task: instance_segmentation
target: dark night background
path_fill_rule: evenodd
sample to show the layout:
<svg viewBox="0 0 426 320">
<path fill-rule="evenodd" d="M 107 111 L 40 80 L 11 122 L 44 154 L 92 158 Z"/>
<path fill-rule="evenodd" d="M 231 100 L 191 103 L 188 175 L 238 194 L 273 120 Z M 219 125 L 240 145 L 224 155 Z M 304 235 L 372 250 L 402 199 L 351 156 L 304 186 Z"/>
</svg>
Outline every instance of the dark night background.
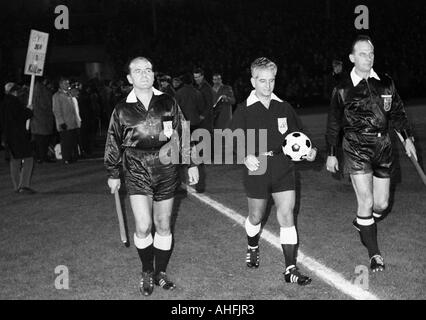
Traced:
<svg viewBox="0 0 426 320">
<path fill-rule="evenodd" d="M 344 61 L 344 70 L 350 70 L 351 66 L 347 57 L 351 42 L 357 33 L 372 35 L 376 51 L 375 69 L 390 74 L 394 79 L 403 98 L 425 96 L 426 65 L 425 42 L 426 20 L 424 16 L 426 5 L 424 1 L 336 1 L 331 0 L 313 1 L 303 0 L 263 1 L 176 0 L 16 0 L 8 2 L 2 1 L 0 5 L 1 34 L 0 55 L 1 84 L 10 81 L 29 82 L 29 77 L 22 74 L 30 30 L 34 29 L 50 33 L 45 76 L 52 78 L 65 74 L 83 82 L 93 77 L 106 81 L 124 79 L 122 68 L 129 57 L 139 55 L 150 57 L 154 62 L 157 71 L 163 72 L 173 77 L 199 66 L 204 68 L 207 80 L 211 80 L 212 72 L 219 71 L 223 73 L 224 82 L 233 86 L 238 101 L 244 99 L 249 89 L 249 65 L 258 56 L 266 56 L 279 64 L 276 93 L 290 100 L 299 100 L 303 106 L 311 102 L 326 101 L 330 90 L 327 81 L 333 59 Z M 63 4 L 69 8 L 69 30 L 55 30 L 54 21 L 57 16 L 54 12 L 55 6 Z M 355 7 L 362 4 L 369 8 L 369 30 L 355 30 Z"/>
</svg>

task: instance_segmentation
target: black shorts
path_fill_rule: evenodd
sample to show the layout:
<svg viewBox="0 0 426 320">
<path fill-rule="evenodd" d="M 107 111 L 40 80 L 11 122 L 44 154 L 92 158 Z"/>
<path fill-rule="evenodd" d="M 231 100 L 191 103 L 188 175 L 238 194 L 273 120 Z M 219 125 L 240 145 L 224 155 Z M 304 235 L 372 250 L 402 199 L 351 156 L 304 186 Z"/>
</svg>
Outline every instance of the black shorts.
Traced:
<svg viewBox="0 0 426 320">
<path fill-rule="evenodd" d="M 257 199 L 269 199 L 272 193 L 275 193 L 284 191 L 295 190 L 295 173 L 293 164 L 289 159 L 282 154 L 266 158 L 268 162 L 265 174 L 261 175 L 248 175 L 248 169 L 244 166 L 245 173 L 244 174 L 244 184 L 247 197 Z"/>
<path fill-rule="evenodd" d="M 123 158 L 124 176 L 126 185 L 129 195 L 148 195 L 153 197 L 153 200 L 158 201 L 166 200 L 174 197 L 177 188 L 179 183 L 178 169 L 178 165 L 174 164 L 163 164 L 160 162 L 159 151 L 149 152 L 133 148 L 126 148 L 123 154 Z"/>
<path fill-rule="evenodd" d="M 393 154 L 391 140 L 389 134 L 384 134 L 380 136 L 374 135 L 364 135 L 352 133 L 348 133 L 344 136 L 342 144 L 344 159 L 344 171 L 348 174 L 362 174 L 373 173 L 373 175 L 379 178 L 390 178 L 393 171 Z"/>
</svg>

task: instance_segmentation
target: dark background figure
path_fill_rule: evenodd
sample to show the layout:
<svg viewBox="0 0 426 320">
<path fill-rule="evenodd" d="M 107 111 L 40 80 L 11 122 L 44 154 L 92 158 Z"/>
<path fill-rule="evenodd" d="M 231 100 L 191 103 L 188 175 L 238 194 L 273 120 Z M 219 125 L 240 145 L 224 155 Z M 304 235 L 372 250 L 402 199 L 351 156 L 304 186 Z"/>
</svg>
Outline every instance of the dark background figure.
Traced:
<svg viewBox="0 0 426 320">
<path fill-rule="evenodd" d="M 330 101 L 333 89 L 340 81 L 342 77 L 343 71 L 343 62 L 339 60 L 333 60 L 331 65 L 332 69 L 332 72 L 328 74 L 325 81 L 326 83 L 324 87 L 324 93 L 326 101 Z"/>
<path fill-rule="evenodd" d="M 80 145 L 83 156 L 92 156 L 95 140 L 97 125 L 94 108 L 91 97 L 92 93 L 95 89 L 94 89 L 89 85 L 85 85 L 82 89 L 79 96 L 79 107 L 81 120 L 80 137 Z"/>
<path fill-rule="evenodd" d="M 123 81 L 121 80 L 116 80 L 118 81 L 113 81 L 111 84 L 112 88 L 112 92 L 111 103 L 112 107 L 111 110 L 113 111 L 115 107 L 124 97 L 124 95 L 121 88 L 123 83 Z M 92 89 L 88 89 L 91 91 L 92 91 Z"/>
<path fill-rule="evenodd" d="M 32 106 L 33 104 L 33 116 L 30 123 L 31 132 L 35 145 L 35 158 L 38 163 L 47 162 L 55 162 L 48 157 L 48 150 L 50 138 L 54 132 L 54 126 L 55 120 L 52 109 L 52 97 L 53 93 L 46 86 L 46 82 L 37 80 L 35 84 Z"/>
<path fill-rule="evenodd" d="M 181 77 L 177 77 L 179 76 L 172 78 L 172 84 L 173 88 L 175 91 L 176 93 L 183 85 L 183 83 Z"/>
<path fill-rule="evenodd" d="M 194 87 L 192 79 L 192 75 L 189 73 L 185 73 L 181 78 L 183 84 L 177 92 L 175 97 L 177 102 L 181 109 L 184 115 L 186 120 L 190 122 L 190 132 L 192 136 L 192 132 L 200 127 L 201 118 L 201 114 L 203 113 L 204 100 L 201 92 Z M 204 192 L 205 186 L 205 169 L 202 163 L 199 167 L 199 181 L 194 187 L 196 191 L 201 193 Z M 180 175 L 182 182 L 184 179 L 182 174 L 184 170 L 181 170 L 181 175 Z"/>
<path fill-rule="evenodd" d="M 159 89 L 160 91 L 168 94 L 173 97 L 175 96 L 175 92 L 176 93 L 171 84 L 171 77 L 165 74 L 162 75 L 158 77 Z"/>
<path fill-rule="evenodd" d="M 20 87 L 13 83 L 8 83 L 5 87 L 5 96 L 3 102 L 3 110 L 1 120 L 2 126 L 4 129 L 4 134 L 2 144 L 8 151 L 10 155 L 10 171 L 13 185 L 15 192 L 23 194 L 32 194 L 36 192 L 30 188 L 31 178 L 34 164 L 33 151 L 30 134 L 26 127 L 27 120 L 31 118 L 33 114 L 32 110 L 26 107 L 18 97 Z"/>
<path fill-rule="evenodd" d="M 197 67 L 193 72 L 194 82 L 195 80 L 195 86 L 202 94 L 204 102 L 203 108 L 203 112 L 201 114 L 201 122 L 199 126 L 211 132 L 213 131 L 213 91 L 211 85 L 205 80 L 204 73 L 203 69 Z"/>
<path fill-rule="evenodd" d="M 193 85 L 192 78 L 191 74 L 187 73 L 182 76 L 183 85 L 177 91 L 175 97 L 186 119 L 186 120 L 190 122 L 191 134 L 193 130 L 198 129 L 201 119 L 201 115 L 203 111 L 204 101 L 201 92 L 196 89 Z"/>
</svg>

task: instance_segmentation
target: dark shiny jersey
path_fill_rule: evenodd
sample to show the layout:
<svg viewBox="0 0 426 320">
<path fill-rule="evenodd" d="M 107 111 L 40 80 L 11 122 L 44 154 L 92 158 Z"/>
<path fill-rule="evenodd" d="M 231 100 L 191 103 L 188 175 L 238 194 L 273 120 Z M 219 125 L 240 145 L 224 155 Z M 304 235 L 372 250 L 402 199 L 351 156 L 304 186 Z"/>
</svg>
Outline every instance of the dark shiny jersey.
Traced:
<svg viewBox="0 0 426 320">
<path fill-rule="evenodd" d="M 395 129 L 407 136 L 411 135 L 409 125 L 402 101 L 396 89 L 392 79 L 387 74 L 379 74 L 380 81 L 374 78 L 364 79 L 354 87 L 350 75 L 346 74 L 340 81 L 334 89 L 332 95 L 328 117 L 326 137 L 327 145 L 329 154 L 333 154 L 335 149 L 339 143 L 338 139 L 340 130 L 343 130 L 345 134 L 351 133 L 360 134 L 369 134 L 386 133 L 389 129 L 389 122 L 391 121 Z M 385 95 L 390 96 L 392 101 L 385 97 Z"/>
<path fill-rule="evenodd" d="M 160 150 L 165 144 L 176 141 L 166 136 L 164 132 L 164 122 L 171 121 L 173 128 L 180 139 L 182 132 L 182 126 L 185 119 L 175 99 L 167 94 L 153 95 L 147 110 L 142 103 L 138 100 L 134 103 L 129 103 L 124 100 L 118 103 L 113 112 L 110 121 L 105 149 L 105 157 L 104 161 L 110 178 L 118 178 L 121 164 L 121 156 L 124 149 L 129 148 L 134 148 L 140 150 L 156 152 Z M 181 152 L 189 152 L 189 150 L 181 150 Z"/>
</svg>

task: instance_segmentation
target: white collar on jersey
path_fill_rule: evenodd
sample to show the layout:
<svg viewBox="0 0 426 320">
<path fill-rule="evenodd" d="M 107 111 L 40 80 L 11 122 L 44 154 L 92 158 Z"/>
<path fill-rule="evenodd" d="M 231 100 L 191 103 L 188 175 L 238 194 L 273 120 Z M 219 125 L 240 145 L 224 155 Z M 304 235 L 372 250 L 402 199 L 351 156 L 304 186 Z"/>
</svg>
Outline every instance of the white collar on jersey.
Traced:
<svg viewBox="0 0 426 320">
<path fill-rule="evenodd" d="M 135 103 L 137 102 L 137 98 L 134 89 L 132 89 L 130 93 L 128 95 L 126 101 L 126 103 Z M 156 96 L 162 95 L 164 93 L 160 91 L 153 87 L 153 94 Z"/>
<path fill-rule="evenodd" d="M 355 72 L 355 68 L 354 66 L 350 74 L 351 79 L 354 86 L 354 87 L 358 85 L 362 80 L 364 78 L 362 78 Z M 369 78 L 373 77 L 380 81 L 380 79 L 376 72 L 371 67 Z"/>
<path fill-rule="evenodd" d="M 256 90 L 252 90 L 248 98 L 247 99 L 247 106 L 253 105 L 255 103 L 260 101 L 258 97 L 256 96 L 255 91 Z M 273 93 L 272 92 L 271 99 L 271 100 L 275 100 L 281 102 L 283 102 L 284 101 L 279 98 Z"/>
</svg>

